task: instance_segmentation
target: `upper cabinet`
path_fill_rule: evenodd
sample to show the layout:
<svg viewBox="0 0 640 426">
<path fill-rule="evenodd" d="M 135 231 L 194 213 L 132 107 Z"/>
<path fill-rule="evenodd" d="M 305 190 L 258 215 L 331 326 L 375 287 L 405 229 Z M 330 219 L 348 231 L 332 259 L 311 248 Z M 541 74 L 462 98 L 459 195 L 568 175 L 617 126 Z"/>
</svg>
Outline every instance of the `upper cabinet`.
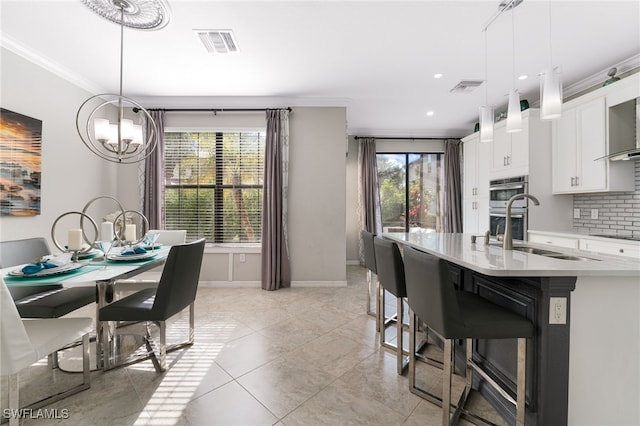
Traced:
<svg viewBox="0 0 640 426">
<path fill-rule="evenodd" d="M 552 154 L 553 194 L 562 194 L 619 191 L 634 191 L 633 163 L 625 161 L 613 162 L 603 158 L 615 148 L 609 144 L 609 134 L 617 134 L 618 125 L 608 121 L 609 106 L 625 96 L 620 91 L 632 86 L 627 83 L 616 87 L 619 82 L 594 91 L 564 104 L 562 117 L 552 122 Z"/>
<path fill-rule="evenodd" d="M 493 179 L 528 175 L 530 167 L 530 145 L 537 142 L 536 137 L 541 131 L 539 127 L 543 127 L 547 124 L 539 122 L 539 110 L 535 109 L 529 109 L 522 112 L 522 131 L 513 133 L 506 133 L 506 120 L 501 121 L 496 123 L 494 127 L 494 138 L 491 144 L 490 163 L 490 178 Z"/>
</svg>

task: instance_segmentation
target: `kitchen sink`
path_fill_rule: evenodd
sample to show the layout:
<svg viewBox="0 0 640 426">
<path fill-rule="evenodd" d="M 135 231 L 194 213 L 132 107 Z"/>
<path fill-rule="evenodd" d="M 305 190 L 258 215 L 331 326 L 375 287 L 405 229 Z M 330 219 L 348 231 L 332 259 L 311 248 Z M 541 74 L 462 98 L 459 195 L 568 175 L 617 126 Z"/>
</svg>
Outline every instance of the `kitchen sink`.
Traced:
<svg viewBox="0 0 640 426">
<path fill-rule="evenodd" d="M 539 255 L 556 259 L 565 260 L 579 261 L 594 260 L 599 260 L 597 259 L 582 256 L 570 255 L 562 253 L 549 250 L 542 249 L 530 247 L 519 246 L 517 247 L 513 247 L 513 251 L 520 251 L 532 254 Z"/>
<path fill-rule="evenodd" d="M 562 255 L 562 253 L 552 251 L 548 250 L 530 247 L 517 246 L 512 248 L 515 251 L 520 251 L 532 254 L 547 256 L 556 255 Z"/>
</svg>

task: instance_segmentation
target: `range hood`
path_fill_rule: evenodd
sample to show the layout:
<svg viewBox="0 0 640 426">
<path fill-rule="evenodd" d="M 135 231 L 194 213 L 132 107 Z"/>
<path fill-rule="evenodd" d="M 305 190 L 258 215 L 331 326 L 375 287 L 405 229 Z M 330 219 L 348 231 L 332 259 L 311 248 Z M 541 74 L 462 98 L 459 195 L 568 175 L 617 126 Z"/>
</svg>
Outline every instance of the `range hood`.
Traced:
<svg viewBox="0 0 640 426">
<path fill-rule="evenodd" d="M 609 149 L 614 152 L 598 159 L 608 159 L 611 161 L 640 160 L 640 98 L 636 98 L 609 108 Z"/>
</svg>

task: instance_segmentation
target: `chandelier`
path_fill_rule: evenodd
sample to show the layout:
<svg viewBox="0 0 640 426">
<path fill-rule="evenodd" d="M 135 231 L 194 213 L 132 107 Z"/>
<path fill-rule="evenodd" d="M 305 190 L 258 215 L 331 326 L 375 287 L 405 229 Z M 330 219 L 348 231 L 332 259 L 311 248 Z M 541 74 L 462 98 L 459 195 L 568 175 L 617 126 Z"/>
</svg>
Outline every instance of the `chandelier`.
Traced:
<svg viewBox="0 0 640 426">
<path fill-rule="evenodd" d="M 134 163 L 144 160 L 153 152 L 157 144 L 157 129 L 156 124 L 150 113 L 141 105 L 134 100 L 123 95 L 123 69 L 124 27 L 145 30 L 157 30 L 167 25 L 169 21 L 169 6 L 162 0 L 81 0 L 85 5 L 102 17 L 120 25 L 120 61 L 119 94 L 104 93 L 90 97 L 80 105 L 76 118 L 76 127 L 82 141 L 93 153 L 106 160 L 118 163 Z M 142 114 L 143 119 L 147 124 L 145 133 L 141 124 L 134 124 L 135 112 Z"/>
</svg>

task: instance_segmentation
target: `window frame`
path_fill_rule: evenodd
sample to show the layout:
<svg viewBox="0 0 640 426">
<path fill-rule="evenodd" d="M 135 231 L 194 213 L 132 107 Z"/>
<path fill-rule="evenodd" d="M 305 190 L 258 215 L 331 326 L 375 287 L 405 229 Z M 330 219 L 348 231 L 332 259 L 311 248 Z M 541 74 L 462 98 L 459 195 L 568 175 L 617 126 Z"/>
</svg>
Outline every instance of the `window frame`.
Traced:
<svg viewBox="0 0 640 426">
<path fill-rule="evenodd" d="M 404 175 L 404 218 L 405 216 L 404 225 L 404 232 L 410 232 L 411 227 L 410 214 L 411 207 L 410 204 L 410 176 L 409 167 L 410 163 L 409 158 L 412 155 L 440 155 L 440 163 L 444 164 L 445 153 L 440 150 L 430 150 L 408 151 L 404 150 L 400 151 L 393 151 L 386 150 L 382 151 L 376 151 L 376 165 L 378 160 L 378 155 L 399 156 L 404 156 L 404 168 L 405 166 Z M 382 201 L 380 191 L 380 170 L 377 171 L 378 187 L 378 196 L 381 203 Z M 445 190 L 441 187 L 441 191 Z M 442 196 L 439 193 L 438 196 Z M 384 222 L 383 224 L 382 223 L 384 229 Z"/>
<path fill-rule="evenodd" d="M 249 247 L 260 245 L 262 240 L 262 228 L 260 228 L 260 239 L 253 241 L 224 241 L 224 191 L 235 189 L 257 189 L 264 190 L 264 184 L 246 184 L 240 185 L 224 184 L 224 161 L 215 161 L 215 183 L 197 184 L 170 184 L 163 167 L 163 190 L 186 189 L 204 189 L 213 191 L 212 222 L 214 227 L 213 238 L 207 241 L 207 246 L 236 246 Z M 171 126 L 164 129 L 164 134 L 171 133 L 210 133 L 215 134 L 216 157 L 218 158 L 218 152 L 223 152 L 222 145 L 225 133 L 262 133 L 266 142 L 266 127 L 247 126 L 230 128 L 226 127 L 202 127 L 198 126 L 180 127 Z M 163 203 L 163 221 L 166 221 L 166 197 Z M 166 154 L 166 145 L 163 152 L 163 159 Z M 261 205 L 260 212 L 261 218 L 263 213 Z"/>
</svg>

